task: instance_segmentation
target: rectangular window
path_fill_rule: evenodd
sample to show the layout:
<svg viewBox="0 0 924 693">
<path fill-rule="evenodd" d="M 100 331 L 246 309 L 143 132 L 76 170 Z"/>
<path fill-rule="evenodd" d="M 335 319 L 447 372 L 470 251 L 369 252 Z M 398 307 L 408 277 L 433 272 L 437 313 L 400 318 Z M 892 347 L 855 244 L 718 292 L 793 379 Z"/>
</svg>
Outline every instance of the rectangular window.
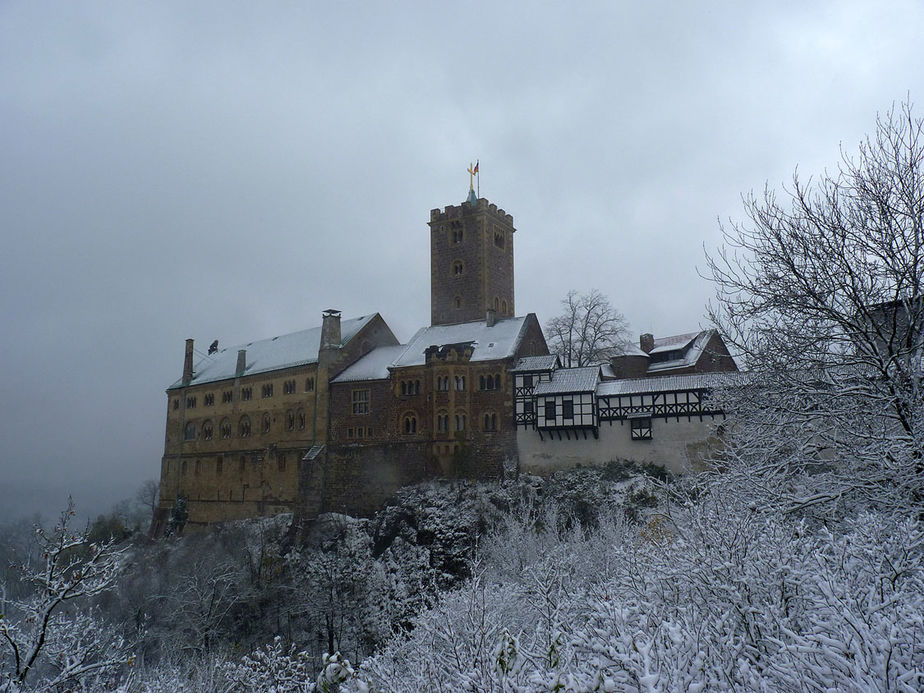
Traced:
<svg viewBox="0 0 924 693">
<path fill-rule="evenodd" d="M 196 407 L 196 397 L 187 397 L 186 403 L 186 407 L 191 409 Z"/>
<path fill-rule="evenodd" d="M 204 396 L 204 406 L 208 407 L 214 405 L 214 393 L 209 393 Z"/>
<path fill-rule="evenodd" d="M 241 399 L 244 401 L 248 401 L 252 399 L 252 388 L 248 387 L 242 389 L 241 394 Z"/>
<path fill-rule="evenodd" d="M 524 414 L 531 415 L 533 414 L 534 406 L 533 401 L 525 401 L 523 410 Z"/>
<path fill-rule="evenodd" d="M 533 374 L 527 374 L 523 376 L 522 385 L 523 387 L 532 389 L 533 385 Z"/>
<path fill-rule="evenodd" d="M 546 400 L 545 407 L 545 421 L 554 421 L 556 418 L 556 404 L 554 400 Z"/>
<path fill-rule="evenodd" d="M 218 475 L 222 475 L 223 471 L 223 459 L 220 455 L 217 459 L 216 464 L 216 474 Z"/>
<path fill-rule="evenodd" d="M 367 389 L 362 390 L 354 390 L 352 393 L 352 412 L 354 415 L 359 414 L 369 414 L 370 391 Z"/>
<path fill-rule="evenodd" d="M 631 432 L 631 440 L 652 440 L 652 428 L 651 417 L 646 416 L 644 417 L 638 417 L 630 420 Z"/>
<path fill-rule="evenodd" d="M 273 383 L 263 384 L 261 393 L 263 398 L 268 398 L 273 397 Z"/>
<path fill-rule="evenodd" d="M 224 391 L 222 394 L 222 402 L 225 403 L 231 403 L 233 399 L 233 395 L 232 391 Z"/>
<path fill-rule="evenodd" d="M 562 419 L 574 419 L 574 411 L 573 400 L 564 400 L 562 403 Z"/>
</svg>

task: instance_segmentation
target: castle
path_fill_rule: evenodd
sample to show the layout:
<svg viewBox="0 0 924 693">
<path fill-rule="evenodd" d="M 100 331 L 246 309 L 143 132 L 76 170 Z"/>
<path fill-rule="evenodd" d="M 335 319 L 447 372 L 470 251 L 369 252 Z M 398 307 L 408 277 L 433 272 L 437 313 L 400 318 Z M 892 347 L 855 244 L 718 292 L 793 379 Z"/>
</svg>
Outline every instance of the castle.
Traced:
<svg viewBox="0 0 924 693">
<path fill-rule="evenodd" d="M 344 320 L 336 309 L 324 310 L 320 327 L 220 350 L 214 342 L 207 355 L 195 361 L 193 340 L 187 340 L 181 378 L 167 389 L 166 432 L 160 479 L 160 501 L 151 532 L 161 534 L 178 499 L 185 498 L 188 528 L 202 527 L 216 522 L 294 511 L 308 517 L 331 511 L 362 515 L 376 511 L 400 486 L 438 476 L 490 477 L 500 475 L 505 465 L 543 473 L 568 465 L 632 459 L 662 463 L 676 471 L 692 469 L 710 437 L 711 422 L 725 414 L 709 406 L 707 394 L 716 372 L 737 370 L 718 334 L 711 330 L 659 340 L 643 334 L 639 348 L 593 368 L 564 369 L 550 353 L 535 313 L 516 317 L 514 303 L 514 227 L 511 215 L 470 191 L 467 202 L 430 211 L 431 323 L 402 345 L 378 313 Z M 659 435 L 652 435 L 653 419 L 663 424 Z"/>
</svg>

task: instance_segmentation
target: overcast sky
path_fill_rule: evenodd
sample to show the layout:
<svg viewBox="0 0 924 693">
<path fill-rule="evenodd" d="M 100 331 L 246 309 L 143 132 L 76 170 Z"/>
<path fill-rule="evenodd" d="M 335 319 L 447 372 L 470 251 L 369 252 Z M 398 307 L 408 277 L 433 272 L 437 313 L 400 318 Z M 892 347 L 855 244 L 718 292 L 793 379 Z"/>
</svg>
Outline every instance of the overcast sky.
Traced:
<svg viewBox="0 0 924 693">
<path fill-rule="evenodd" d="M 318 325 L 325 308 L 339 308 L 347 318 L 379 311 L 402 342 L 429 321 L 429 211 L 466 198 L 469 162 L 480 159 L 482 195 L 514 215 L 517 313 L 535 312 L 545 323 L 569 289 L 600 289 L 625 314 L 634 333 L 673 334 L 703 326 L 711 288 L 700 276 L 704 249 L 719 245 L 718 219 L 741 218 L 741 193 L 787 182 L 797 164 L 802 175 L 823 172 L 872 129 L 877 113 L 906 98 L 924 99 L 924 6 L 919 2 L 643 2 L 481 3 L 29 2 L 0 2 L 0 517 L 59 508 L 70 490 L 85 512 L 102 512 L 160 471 L 167 387 L 181 375 L 185 337 L 195 337 L 199 351 L 217 337 L 224 347 Z"/>
</svg>

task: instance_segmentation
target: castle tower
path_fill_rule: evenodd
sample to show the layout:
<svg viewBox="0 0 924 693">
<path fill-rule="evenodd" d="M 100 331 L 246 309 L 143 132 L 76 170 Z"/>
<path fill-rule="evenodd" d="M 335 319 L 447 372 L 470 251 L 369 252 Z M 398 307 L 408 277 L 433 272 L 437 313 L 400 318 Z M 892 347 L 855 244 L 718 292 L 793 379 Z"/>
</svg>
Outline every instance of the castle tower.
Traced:
<svg viewBox="0 0 924 693">
<path fill-rule="evenodd" d="M 484 198 L 477 199 L 472 190 L 467 201 L 458 206 L 448 206 L 443 210 L 435 209 L 430 212 L 431 250 L 431 325 L 450 324 L 514 316 L 514 237 L 513 217 Z"/>
</svg>

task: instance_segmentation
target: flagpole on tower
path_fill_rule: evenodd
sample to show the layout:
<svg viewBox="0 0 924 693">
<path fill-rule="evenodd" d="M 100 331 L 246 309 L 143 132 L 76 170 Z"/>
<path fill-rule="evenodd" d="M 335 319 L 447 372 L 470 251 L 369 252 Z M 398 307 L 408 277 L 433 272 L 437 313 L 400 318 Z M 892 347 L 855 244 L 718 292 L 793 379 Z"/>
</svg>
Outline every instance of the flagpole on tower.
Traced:
<svg viewBox="0 0 924 693">
<path fill-rule="evenodd" d="M 475 171 L 477 176 L 477 197 L 480 198 L 480 180 L 479 161 L 476 159 Z"/>
</svg>

